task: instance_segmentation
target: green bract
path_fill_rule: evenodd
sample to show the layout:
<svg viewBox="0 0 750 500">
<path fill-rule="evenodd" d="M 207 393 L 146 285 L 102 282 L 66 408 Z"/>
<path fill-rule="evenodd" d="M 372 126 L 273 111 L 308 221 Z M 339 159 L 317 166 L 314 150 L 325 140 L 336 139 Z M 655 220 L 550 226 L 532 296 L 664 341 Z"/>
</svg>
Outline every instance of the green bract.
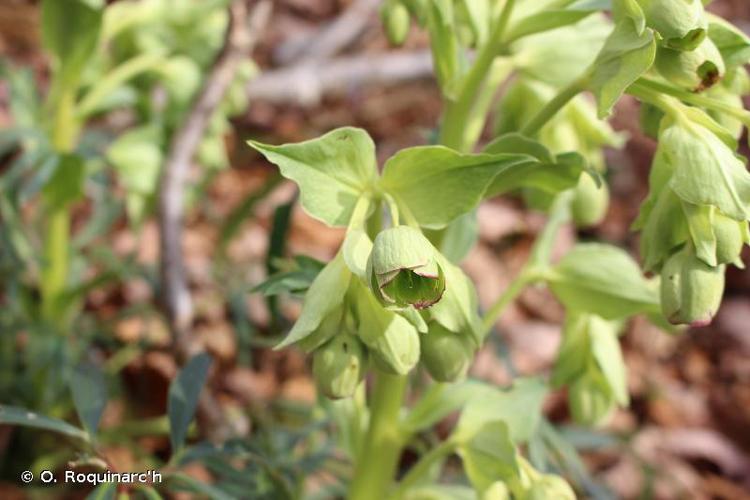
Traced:
<svg viewBox="0 0 750 500">
<path fill-rule="evenodd" d="M 707 38 L 692 51 L 681 51 L 664 47 L 660 48 L 657 53 L 656 67 L 664 78 L 677 85 L 691 91 L 703 91 L 715 85 L 725 74 L 725 64 L 719 51 L 712 41 Z"/>
<path fill-rule="evenodd" d="M 367 266 L 368 279 L 373 292 L 385 305 L 402 308 L 410 306 L 420 309 L 428 308 L 440 300 L 445 290 L 446 285 L 444 271 L 438 264 L 434 247 L 418 230 L 407 226 L 399 226 L 382 231 L 376 236 Z"/>
<path fill-rule="evenodd" d="M 661 301 L 663 314 L 672 324 L 688 324 L 692 326 L 705 326 L 709 324 L 719 307 L 724 289 L 724 265 L 712 267 L 706 264 L 695 256 L 692 246 L 686 245 L 683 249 L 675 253 L 666 262 L 661 273 Z"/>
<path fill-rule="evenodd" d="M 609 190 L 606 184 L 597 185 L 595 180 L 589 175 L 583 175 L 575 189 L 571 208 L 573 219 L 576 225 L 580 227 L 585 227 L 597 225 L 603 220 L 606 215 L 609 204 Z"/>
<path fill-rule="evenodd" d="M 552 376 L 553 385 L 559 387 L 565 385 L 569 385 L 569 402 L 572 414 L 579 423 L 596 424 L 604 420 L 616 405 L 627 405 L 629 400 L 626 382 L 626 371 L 617 337 L 619 326 L 617 322 L 607 321 L 597 315 L 582 313 L 570 313 L 564 324 L 562 342 Z"/>
<path fill-rule="evenodd" d="M 346 333 L 339 333 L 326 343 L 315 350 L 313 357 L 313 374 L 318 387 L 325 396 L 335 399 L 349 397 L 353 394 L 357 386 L 364 376 L 367 365 L 367 351 L 360 341 L 354 336 Z"/>
<path fill-rule="evenodd" d="M 746 227 L 750 202 L 750 176 L 743 163 L 726 143 L 732 138 L 716 136 L 713 130 L 722 131 L 707 115 L 694 110 L 693 121 L 664 119 L 659 136 L 659 146 L 653 162 L 649 180 L 650 192 L 633 227 L 644 230 L 640 248 L 644 258 L 644 266 L 647 271 L 659 271 L 664 261 L 681 245 L 690 239 L 698 258 L 711 266 L 738 261 L 741 248 L 748 239 Z"/>
<path fill-rule="evenodd" d="M 451 331 L 436 323 L 429 324 L 428 333 L 420 337 L 421 343 L 421 361 L 434 380 L 440 382 L 453 382 L 465 376 L 473 357 L 473 340 L 469 337 Z"/>
</svg>

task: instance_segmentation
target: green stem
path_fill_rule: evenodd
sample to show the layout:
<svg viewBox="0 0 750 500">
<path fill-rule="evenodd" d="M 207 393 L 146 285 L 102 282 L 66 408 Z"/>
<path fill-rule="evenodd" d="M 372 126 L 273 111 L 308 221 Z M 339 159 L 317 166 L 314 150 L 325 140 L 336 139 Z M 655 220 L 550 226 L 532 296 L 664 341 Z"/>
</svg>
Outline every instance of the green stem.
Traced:
<svg viewBox="0 0 750 500">
<path fill-rule="evenodd" d="M 70 239 L 70 215 L 68 207 L 59 207 L 47 214 L 46 236 L 44 242 L 44 262 L 41 274 L 42 316 L 54 324 L 60 321 L 60 303 L 65 290 L 68 272 Z M 79 129 L 75 114 L 75 91 L 68 89 L 57 89 L 53 87 L 51 93 L 54 112 L 51 134 L 51 141 L 56 153 L 69 153 L 74 149 Z"/>
<path fill-rule="evenodd" d="M 70 217 L 67 208 L 62 207 L 47 214 L 47 219 L 46 237 L 44 243 L 44 266 L 42 272 L 41 292 L 42 296 L 42 311 L 43 317 L 49 320 L 55 320 L 58 315 L 61 296 L 64 293 L 68 271 L 69 255 L 68 249 L 69 245 Z"/>
<path fill-rule="evenodd" d="M 587 88 L 589 80 L 589 73 L 588 70 L 585 74 L 572 82 L 566 87 L 560 90 L 558 94 L 550 101 L 522 128 L 521 133 L 527 136 L 534 136 L 572 99 Z"/>
<path fill-rule="evenodd" d="M 685 106 L 676 98 L 666 95 L 649 87 L 636 82 L 627 89 L 627 93 L 642 102 L 650 104 L 658 108 L 666 114 L 677 120 L 681 119 L 682 115 L 681 108 Z"/>
<path fill-rule="evenodd" d="M 548 220 L 533 246 L 529 259 L 522 268 L 519 274 L 502 294 L 492 305 L 488 310 L 482 320 L 482 335 L 486 336 L 505 309 L 523 290 L 527 286 L 543 279 L 550 262 L 552 248 L 556 237 L 561 227 L 570 220 L 570 204 L 572 200 L 572 191 L 566 191 L 559 194 L 553 203 Z"/>
<path fill-rule="evenodd" d="M 467 151 L 473 148 L 467 133 L 467 125 L 474 110 L 476 101 L 481 94 L 481 89 L 484 84 L 493 62 L 503 47 L 503 35 L 506 29 L 515 5 L 515 0 L 507 0 L 495 25 L 487 43 L 478 51 L 477 56 L 463 82 L 454 101 L 446 99 L 439 140 L 441 144 L 459 151 Z"/>
<path fill-rule="evenodd" d="M 448 439 L 422 456 L 420 460 L 415 464 L 403 478 L 398 485 L 393 491 L 391 497 L 397 499 L 401 498 L 410 488 L 417 484 L 429 473 L 431 468 L 437 463 L 441 461 L 455 451 L 457 445 L 454 440 Z"/>
<path fill-rule="evenodd" d="M 115 89 L 127 81 L 141 73 L 152 69 L 164 63 L 165 59 L 161 55 L 143 54 L 127 61 L 118 66 L 105 75 L 100 81 L 89 90 L 81 100 L 77 110 L 78 117 L 82 118 L 94 112 L 104 99 Z"/>
<path fill-rule="evenodd" d="M 364 444 L 356 461 L 354 475 L 348 496 L 349 500 L 381 500 L 387 497 L 387 492 L 394 478 L 404 440 L 398 421 L 400 408 L 406 391 L 407 381 L 406 376 L 388 374 L 375 369 L 376 375 L 370 408 L 370 421 Z"/>
<path fill-rule="evenodd" d="M 492 305 L 488 310 L 482 320 L 481 330 L 483 338 L 487 335 L 495 323 L 510 303 L 518 297 L 525 287 L 538 279 L 536 275 L 528 272 L 528 267 L 524 266 L 521 272 L 511 283 L 508 287 Z"/>
<path fill-rule="evenodd" d="M 689 104 L 702 107 L 727 114 L 740 121 L 750 128 L 750 113 L 746 110 L 712 98 L 679 89 L 667 84 L 642 77 L 637 80 L 628 90 L 628 93 L 637 97 L 643 94 L 645 90 L 655 91 L 657 93 L 665 94 L 677 98 L 682 101 Z"/>
</svg>

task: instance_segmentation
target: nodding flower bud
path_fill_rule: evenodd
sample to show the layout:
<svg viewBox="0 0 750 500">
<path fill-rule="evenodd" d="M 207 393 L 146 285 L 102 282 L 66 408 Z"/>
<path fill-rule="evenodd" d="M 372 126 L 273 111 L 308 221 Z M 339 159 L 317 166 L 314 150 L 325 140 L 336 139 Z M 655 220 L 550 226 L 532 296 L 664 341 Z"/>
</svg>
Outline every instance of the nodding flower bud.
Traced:
<svg viewBox="0 0 750 500">
<path fill-rule="evenodd" d="M 583 375 L 579 377 L 569 386 L 568 395 L 570 410 L 574 420 L 578 423 L 593 426 L 600 424 L 609 416 L 616 405 L 615 399 L 610 387 L 607 382 L 599 367 L 592 365 Z"/>
<path fill-rule="evenodd" d="M 384 27 L 387 39 L 393 46 L 401 46 L 405 41 L 410 29 L 410 15 L 406 6 L 398 0 L 388 0 L 381 6 L 380 13 L 381 21 Z"/>
<path fill-rule="evenodd" d="M 421 346 L 421 361 L 433 379 L 438 382 L 453 382 L 465 376 L 473 357 L 474 350 L 471 344 L 472 340 L 468 335 L 453 332 L 436 323 L 430 323 L 428 333 L 420 336 Z"/>
<path fill-rule="evenodd" d="M 427 308 L 440 300 L 445 289 L 445 276 L 436 259 L 436 250 L 423 234 L 416 229 L 405 226 L 398 226 L 382 231 L 376 236 L 367 266 L 370 287 L 381 302 L 388 306 L 404 308 L 411 305 L 417 309 Z"/>
<path fill-rule="evenodd" d="M 705 90 L 711 87 L 722 79 L 725 73 L 725 65 L 721 54 L 716 46 L 710 39 L 706 38 L 693 51 L 683 51 L 662 47 L 657 51 L 656 67 L 660 74 L 672 83 L 688 90 L 697 92 Z"/>
<path fill-rule="evenodd" d="M 364 376 L 367 368 L 367 350 L 355 336 L 345 333 L 339 333 L 328 342 L 314 351 L 313 358 L 313 374 L 317 385 L 324 395 L 330 398 L 337 399 L 349 397 L 353 394 L 357 386 Z"/>
<path fill-rule="evenodd" d="M 718 264 L 740 263 L 740 254 L 744 245 L 748 240 L 748 221 L 738 221 L 728 217 L 716 211 L 714 217 L 712 226 L 716 240 L 716 257 Z"/>
<path fill-rule="evenodd" d="M 667 259 L 661 272 L 661 305 L 664 316 L 673 324 L 687 324 L 693 326 L 706 326 L 711 322 L 720 305 L 724 289 L 724 265 L 710 266 L 699 259 L 690 245 L 686 245 L 683 249 L 675 253 Z"/>
<path fill-rule="evenodd" d="M 479 498 L 482 500 L 510 500 L 511 498 L 510 492 L 508 488 L 504 483 L 500 481 L 496 481 L 489 486 L 486 490 L 484 490 Z"/>
<path fill-rule="evenodd" d="M 553 474 L 544 474 L 534 481 L 527 497 L 528 500 L 546 500 L 550 499 L 565 500 L 575 500 L 576 496 L 570 485 L 561 477 Z"/>
<path fill-rule="evenodd" d="M 579 227 L 590 227 L 598 224 L 605 218 L 609 204 L 609 191 L 607 185 L 603 182 L 599 187 L 590 175 L 583 174 L 574 190 L 574 194 L 571 209 L 574 222 Z"/>
<path fill-rule="evenodd" d="M 646 25 L 658 32 L 662 39 L 662 45 L 679 50 L 691 50 L 696 47 L 706 38 L 708 27 L 703 5 L 701 0 L 637 0 L 645 17 Z"/>
</svg>

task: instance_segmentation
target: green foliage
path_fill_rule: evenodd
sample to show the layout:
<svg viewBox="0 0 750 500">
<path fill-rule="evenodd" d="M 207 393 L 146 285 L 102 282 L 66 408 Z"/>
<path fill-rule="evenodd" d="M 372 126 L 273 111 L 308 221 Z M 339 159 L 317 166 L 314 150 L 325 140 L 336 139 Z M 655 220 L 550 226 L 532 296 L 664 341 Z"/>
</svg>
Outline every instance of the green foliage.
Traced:
<svg viewBox="0 0 750 500">
<path fill-rule="evenodd" d="M 547 276 L 549 286 L 558 299 L 570 310 L 590 312 L 608 319 L 616 319 L 654 310 L 659 306 L 658 293 L 643 276 L 636 262 L 624 251 L 608 245 L 590 243 L 579 244 L 566 254 Z"/>
<path fill-rule="evenodd" d="M 644 313 L 654 322 L 705 325 L 720 306 L 726 264 L 743 265 L 739 255 L 750 240 L 750 178 L 736 144 L 749 120 L 741 99 L 749 90 L 750 39 L 727 21 L 705 12 L 700 0 L 613 0 L 608 18 L 609 1 L 560 2 L 465 0 L 387 0 L 380 13 L 391 43 L 403 44 L 414 18 L 429 34 L 436 75 L 445 104 L 439 144 L 403 149 L 386 160 L 379 174 L 374 142 L 364 130 L 346 127 L 305 142 L 278 146 L 249 142 L 299 188 L 303 210 L 329 226 L 345 228 L 342 247 L 328 264 L 300 256 L 283 260 L 291 201 L 276 211 L 266 264 L 270 279 L 252 289 L 269 297 L 272 335 L 284 326 L 277 300 L 288 295 L 304 295 L 300 316 L 277 348 L 295 345 L 312 356 L 312 371 L 322 395 L 345 399 L 294 417 L 312 424 L 293 431 L 281 427 L 275 407 L 252 414 L 253 439 L 194 444 L 189 431 L 212 362 L 206 353 L 189 360 L 169 387 L 167 416 L 156 434 L 169 434 L 173 455 L 166 464 L 159 455 L 147 459 L 167 469 L 165 486 L 139 492 L 151 499 L 177 491 L 214 498 L 299 498 L 306 478 L 335 477 L 319 496 L 350 496 L 356 500 L 388 498 L 574 499 L 572 487 L 547 466 L 571 476 L 577 488 L 590 489 L 591 482 L 570 443 L 543 419 L 542 408 L 549 386 L 567 388 L 569 410 L 575 422 L 597 426 L 629 399 L 618 334 L 627 318 Z M 0 153 L 9 161 L 0 181 L 4 195 L 0 200 L 0 278 L 4 308 L 0 329 L 11 333 L 0 347 L 0 387 L 17 406 L 0 406 L 0 423 L 60 433 L 95 463 L 99 445 L 125 429 L 98 429 L 113 377 L 133 356 L 109 335 L 111 327 L 84 309 L 90 291 L 127 279 L 144 280 L 155 293 L 156 270 L 93 245 L 110 237 L 124 207 L 135 230 L 152 215 L 160 171 L 175 133 L 184 120 L 221 45 L 228 24 L 227 1 L 158 0 L 120 1 L 107 7 L 99 0 L 42 1 L 42 42 L 52 61 L 50 90 L 44 102 L 35 91 L 32 73 L 3 66 L 16 127 L 0 133 Z M 647 280 L 638 264 L 622 249 L 598 243 L 577 244 L 555 264 L 549 262 L 556 233 L 568 221 L 583 226 L 599 223 L 607 209 L 604 147 L 620 147 L 624 138 L 603 121 L 624 93 L 633 95 L 644 105 L 645 128 L 659 143 L 649 178 L 650 192 L 633 227 L 640 230 L 643 269 L 662 276 Z M 472 359 L 505 306 L 531 283 L 546 283 L 566 310 L 563 340 L 550 382 L 519 378 L 505 391 L 465 377 Z M 547 211 L 550 218 L 518 277 L 481 319 L 475 285 L 457 264 L 477 241 L 476 211 L 483 199 L 519 193 L 529 206 Z M 245 60 L 199 143 L 197 160 L 205 169 L 192 189 L 196 201 L 215 170 L 229 165 L 224 137 L 231 131 L 230 117 L 248 106 L 244 86 L 257 69 Z M 402 477 L 396 469 L 402 448 L 433 441 L 432 427 L 450 416 L 457 422 L 445 440 L 427 451 Z M 223 251 L 258 201 L 278 183 L 277 175 L 234 210 L 218 230 Z M 244 276 L 234 273 L 230 307 L 238 335 L 255 331 L 246 309 Z M 464 464 L 461 484 L 435 483 L 444 460 L 455 452 Z M 496 90 L 503 89 L 490 142 L 478 145 Z M 414 376 L 410 408 L 400 408 L 408 377 L 421 366 L 438 384 Z M 198 481 L 180 468 L 196 460 L 213 475 L 214 483 Z M 125 130 L 111 130 L 106 114 L 123 108 L 131 121 Z M 354 473 L 327 435 L 334 425 Z M 111 498 L 116 489 L 108 483 L 91 492 L 92 498 Z M 70 210 L 84 199 L 91 207 L 71 223 Z M 362 381 L 370 370 L 377 378 L 370 399 Z M 81 363 L 105 354 L 102 367 Z M 76 410 L 82 429 L 65 422 Z M 223 267 L 234 269 L 227 252 L 222 252 Z M 93 117 L 100 132 L 87 127 Z"/>
<path fill-rule="evenodd" d="M 182 449 L 188 432 L 188 427 L 195 413 L 200 395 L 206 381 L 211 363 L 211 359 L 208 354 L 202 353 L 189 360 L 178 374 L 170 385 L 168 399 L 168 413 L 170 424 L 170 440 L 173 452 L 176 453 Z"/>
<path fill-rule="evenodd" d="M 376 177 L 375 150 L 374 144 L 368 134 L 361 129 L 343 128 L 331 132 L 319 138 L 301 143 L 278 146 L 265 145 L 255 142 L 249 143 L 255 148 L 280 167 L 281 174 L 296 182 L 300 187 L 302 205 L 310 215 L 332 226 L 344 226 L 348 224 L 358 198 L 365 192 L 372 188 Z"/>
<path fill-rule="evenodd" d="M 58 84 L 62 87 L 57 90 L 75 88 L 81 73 L 97 49 L 103 18 L 103 1 L 69 0 L 45 0 L 42 4 L 42 41 L 47 51 L 54 56 L 58 75 Z"/>
<path fill-rule="evenodd" d="M 634 82 L 650 68 L 654 62 L 656 53 L 656 40 L 653 32 L 647 29 L 642 32 L 638 32 L 630 21 L 622 20 L 615 27 L 593 64 L 590 88 L 596 98 L 598 109 L 598 117 L 603 118 L 609 116 L 614 105 L 630 85 Z"/>
<path fill-rule="evenodd" d="M 99 368 L 91 364 L 81 364 L 74 371 L 71 379 L 70 386 L 75 406 L 78 413 L 79 419 L 88 433 L 92 438 L 96 435 L 101 417 L 107 400 L 107 390 L 104 377 Z"/>
</svg>

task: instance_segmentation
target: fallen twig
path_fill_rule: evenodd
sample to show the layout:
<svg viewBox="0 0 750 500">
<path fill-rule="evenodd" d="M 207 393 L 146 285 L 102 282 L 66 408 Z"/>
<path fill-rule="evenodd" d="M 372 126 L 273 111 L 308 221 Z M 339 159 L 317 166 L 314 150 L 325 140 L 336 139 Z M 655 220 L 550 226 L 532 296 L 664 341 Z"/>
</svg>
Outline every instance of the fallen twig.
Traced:
<svg viewBox="0 0 750 500">
<path fill-rule="evenodd" d="M 247 91 L 251 102 L 258 100 L 276 103 L 293 103 L 305 106 L 312 106 L 318 104 L 324 95 L 363 85 L 387 85 L 406 81 L 432 77 L 432 63 L 431 54 L 427 50 L 412 52 L 395 52 L 379 55 L 364 55 L 339 58 L 324 62 L 304 63 L 263 73 L 248 84 Z"/>
<path fill-rule="evenodd" d="M 193 310 L 185 269 L 182 247 L 184 197 L 185 183 L 192 159 L 213 113 L 219 104 L 233 79 L 238 64 L 249 52 L 270 15 L 271 3 L 267 0 L 262 0 L 255 5 L 248 21 L 246 0 L 234 0 L 230 6 L 230 21 L 224 45 L 206 79 L 202 89 L 182 126 L 173 136 L 170 149 L 163 168 L 159 191 L 160 265 L 162 287 L 161 292 L 161 301 L 172 336 L 172 343 L 179 362 L 183 363 L 202 348 L 191 337 Z M 199 418 L 202 409 L 206 419 L 216 421 L 218 406 L 203 403 L 199 409 Z"/>
<path fill-rule="evenodd" d="M 275 52 L 274 59 L 278 64 L 285 66 L 295 62 L 304 60 L 308 61 L 326 59 L 335 55 L 344 47 L 348 45 L 363 32 L 371 18 L 370 14 L 377 8 L 382 0 L 355 0 L 341 15 L 326 26 L 312 35 L 305 35 L 292 38 L 279 47 Z"/>
</svg>

